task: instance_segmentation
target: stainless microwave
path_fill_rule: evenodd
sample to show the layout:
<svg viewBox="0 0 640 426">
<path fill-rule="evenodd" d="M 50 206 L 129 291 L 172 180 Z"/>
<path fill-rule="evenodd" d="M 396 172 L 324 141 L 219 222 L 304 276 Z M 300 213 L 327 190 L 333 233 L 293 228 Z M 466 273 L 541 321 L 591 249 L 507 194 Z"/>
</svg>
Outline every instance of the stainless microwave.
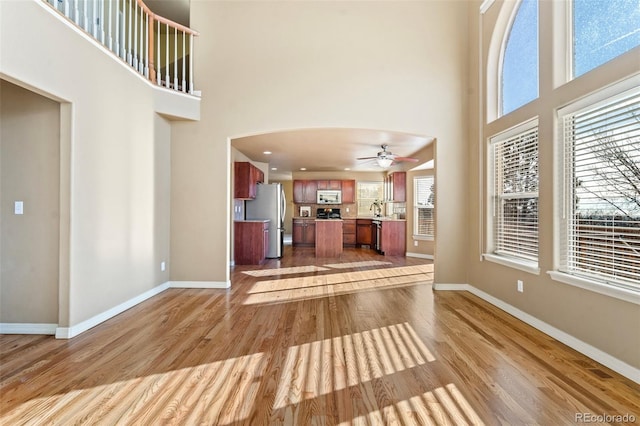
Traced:
<svg viewBox="0 0 640 426">
<path fill-rule="evenodd" d="M 338 190 L 317 190 L 317 204 L 340 204 L 342 203 L 341 199 L 342 191 Z"/>
</svg>

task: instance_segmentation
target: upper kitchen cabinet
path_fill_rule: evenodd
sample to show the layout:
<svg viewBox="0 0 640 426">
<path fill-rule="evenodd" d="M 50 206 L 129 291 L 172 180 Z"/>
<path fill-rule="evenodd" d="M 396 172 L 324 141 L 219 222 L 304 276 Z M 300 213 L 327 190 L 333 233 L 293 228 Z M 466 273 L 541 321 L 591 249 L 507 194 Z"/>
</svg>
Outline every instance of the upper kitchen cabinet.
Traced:
<svg viewBox="0 0 640 426">
<path fill-rule="evenodd" d="M 234 199 L 254 199 L 256 195 L 256 187 L 258 183 L 264 183 L 264 173 L 258 168 L 249 162 L 234 162 Z"/>
<path fill-rule="evenodd" d="M 307 203 L 312 204 L 316 204 L 316 194 L 318 187 L 317 181 L 313 180 L 293 180 L 293 202 L 297 204 Z"/>
<path fill-rule="evenodd" d="M 341 182 L 342 194 L 342 204 L 351 204 L 355 203 L 355 180 L 344 180 Z"/>
<path fill-rule="evenodd" d="M 317 189 L 320 190 L 338 190 L 342 189 L 342 184 L 343 182 L 339 180 L 318 180 L 317 183 Z"/>
<path fill-rule="evenodd" d="M 393 172 L 386 176 L 384 188 L 385 192 L 385 200 L 392 202 L 406 202 L 406 172 Z"/>
</svg>

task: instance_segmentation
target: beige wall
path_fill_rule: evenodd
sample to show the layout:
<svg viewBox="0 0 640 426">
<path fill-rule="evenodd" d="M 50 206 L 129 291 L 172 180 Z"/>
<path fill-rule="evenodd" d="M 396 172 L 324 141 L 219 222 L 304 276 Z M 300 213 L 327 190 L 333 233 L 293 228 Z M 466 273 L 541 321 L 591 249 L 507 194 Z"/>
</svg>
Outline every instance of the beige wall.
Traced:
<svg viewBox="0 0 640 426">
<path fill-rule="evenodd" d="M 170 123 L 154 114 L 156 89 L 119 61 L 67 25 L 43 3 L 38 1 L 3 2 L 0 17 L 0 77 L 62 103 L 59 144 L 61 148 L 62 176 L 60 195 L 64 202 L 60 206 L 64 231 L 60 237 L 67 254 L 62 253 L 59 323 L 61 327 L 74 326 L 150 290 L 169 279 L 169 270 L 160 273 L 160 261 L 169 261 L 169 241 Z M 20 34 L 20 43 L 14 38 Z"/>
<path fill-rule="evenodd" d="M 228 281 L 229 250 L 219 245 L 220 236 L 229 234 L 231 208 L 224 212 L 216 210 L 214 200 L 229 199 L 229 138 L 282 130 L 324 127 L 379 129 L 439 137 L 443 161 L 452 164 L 466 162 L 465 125 L 467 34 L 467 5 L 463 2 L 434 1 L 426 2 L 243 2 L 222 2 L 196 1 L 191 3 L 191 26 L 202 34 L 196 41 L 195 77 L 202 92 L 202 122 L 174 125 L 172 227 L 173 279 Z M 466 275 L 460 267 L 467 237 L 461 229 L 467 214 L 459 208 L 467 184 L 465 167 L 441 168 L 442 180 L 449 185 L 448 197 L 439 204 L 454 211 L 441 226 L 450 233 L 447 246 L 441 247 L 443 263 L 436 269 L 437 278 L 447 282 L 466 283 Z"/>
<path fill-rule="evenodd" d="M 0 79 L 0 155 L 1 161 L 0 218 L 0 323 L 33 323 L 58 324 L 58 267 L 59 223 L 60 107 L 58 103 Z M 24 201 L 24 215 L 14 215 L 14 201 Z"/>
<path fill-rule="evenodd" d="M 557 136 L 554 113 L 554 109 L 628 76 L 639 72 L 638 49 L 608 63 L 570 83 L 554 88 L 553 51 L 559 44 L 552 39 L 553 34 L 562 34 L 551 29 L 552 8 L 556 2 L 540 2 L 540 95 L 538 99 L 508 115 L 486 124 L 478 116 L 492 116 L 486 111 L 479 112 L 479 92 L 488 90 L 486 85 L 478 87 L 478 70 L 475 61 L 471 62 L 469 79 L 473 96 L 469 103 L 469 196 L 467 200 L 469 209 L 469 236 L 468 257 L 469 283 L 479 289 L 574 337 L 635 367 L 640 367 L 640 335 L 637 331 L 640 311 L 637 305 L 551 280 L 546 272 L 554 269 L 555 260 L 554 205 L 554 141 Z M 487 137 L 534 116 L 539 116 L 540 162 L 539 260 L 540 274 L 532 274 L 479 259 L 486 249 L 487 237 L 484 232 L 486 222 L 484 193 Z M 481 56 L 485 64 L 489 61 L 492 32 L 498 20 L 502 2 L 495 2 L 482 18 L 482 33 L 477 37 L 479 13 L 477 5 L 472 5 L 469 23 L 471 42 L 470 58 L 478 58 L 478 39 L 482 41 Z M 516 283 L 519 279 L 524 281 L 524 293 L 516 292 Z M 447 234 L 439 228 L 437 233 L 440 237 Z M 481 80 L 486 81 L 489 76 L 483 75 Z"/>
</svg>

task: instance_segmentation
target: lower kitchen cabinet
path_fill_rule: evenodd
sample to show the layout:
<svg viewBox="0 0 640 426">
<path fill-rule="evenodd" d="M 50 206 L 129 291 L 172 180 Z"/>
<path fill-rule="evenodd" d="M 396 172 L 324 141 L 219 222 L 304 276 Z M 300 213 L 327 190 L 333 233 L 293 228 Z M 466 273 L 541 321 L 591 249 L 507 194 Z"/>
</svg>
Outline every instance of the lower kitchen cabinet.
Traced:
<svg viewBox="0 0 640 426">
<path fill-rule="evenodd" d="M 372 235 L 375 230 L 372 230 L 372 220 L 368 219 L 357 219 L 356 224 L 356 245 L 361 246 L 366 245 L 373 248 L 374 246 Z"/>
<path fill-rule="evenodd" d="M 390 256 L 404 256 L 406 253 L 406 221 L 392 220 L 384 220 L 380 222 L 380 230 L 377 234 L 378 239 L 377 244 L 378 251 L 382 254 Z"/>
<path fill-rule="evenodd" d="M 238 221 L 234 222 L 234 261 L 236 265 L 259 265 L 265 263 L 269 240 L 269 221 L 263 221 L 258 220 L 254 221 Z"/>
<path fill-rule="evenodd" d="M 292 242 L 293 246 L 315 246 L 315 238 L 316 230 L 315 219 L 293 219 Z"/>
<path fill-rule="evenodd" d="M 356 219 L 343 219 L 343 246 L 356 246 Z"/>
</svg>

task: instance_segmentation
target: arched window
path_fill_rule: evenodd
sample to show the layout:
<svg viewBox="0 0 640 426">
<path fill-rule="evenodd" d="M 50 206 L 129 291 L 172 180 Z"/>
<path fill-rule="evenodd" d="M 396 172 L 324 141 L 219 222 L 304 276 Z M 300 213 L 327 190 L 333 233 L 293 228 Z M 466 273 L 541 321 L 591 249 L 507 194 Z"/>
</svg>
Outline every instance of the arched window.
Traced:
<svg viewBox="0 0 640 426">
<path fill-rule="evenodd" d="M 591 0 L 573 0 L 573 77 L 579 76 L 640 45 L 640 7 L 637 0 L 596 1 Z"/>
<path fill-rule="evenodd" d="M 516 11 L 515 17 L 509 33 L 504 53 L 501 77 L 501 111 L 503 115 L 508 113 L 533 100 L 538 97 L 538 4 L 537 0 L 522 0 Z"/>
</svg>

